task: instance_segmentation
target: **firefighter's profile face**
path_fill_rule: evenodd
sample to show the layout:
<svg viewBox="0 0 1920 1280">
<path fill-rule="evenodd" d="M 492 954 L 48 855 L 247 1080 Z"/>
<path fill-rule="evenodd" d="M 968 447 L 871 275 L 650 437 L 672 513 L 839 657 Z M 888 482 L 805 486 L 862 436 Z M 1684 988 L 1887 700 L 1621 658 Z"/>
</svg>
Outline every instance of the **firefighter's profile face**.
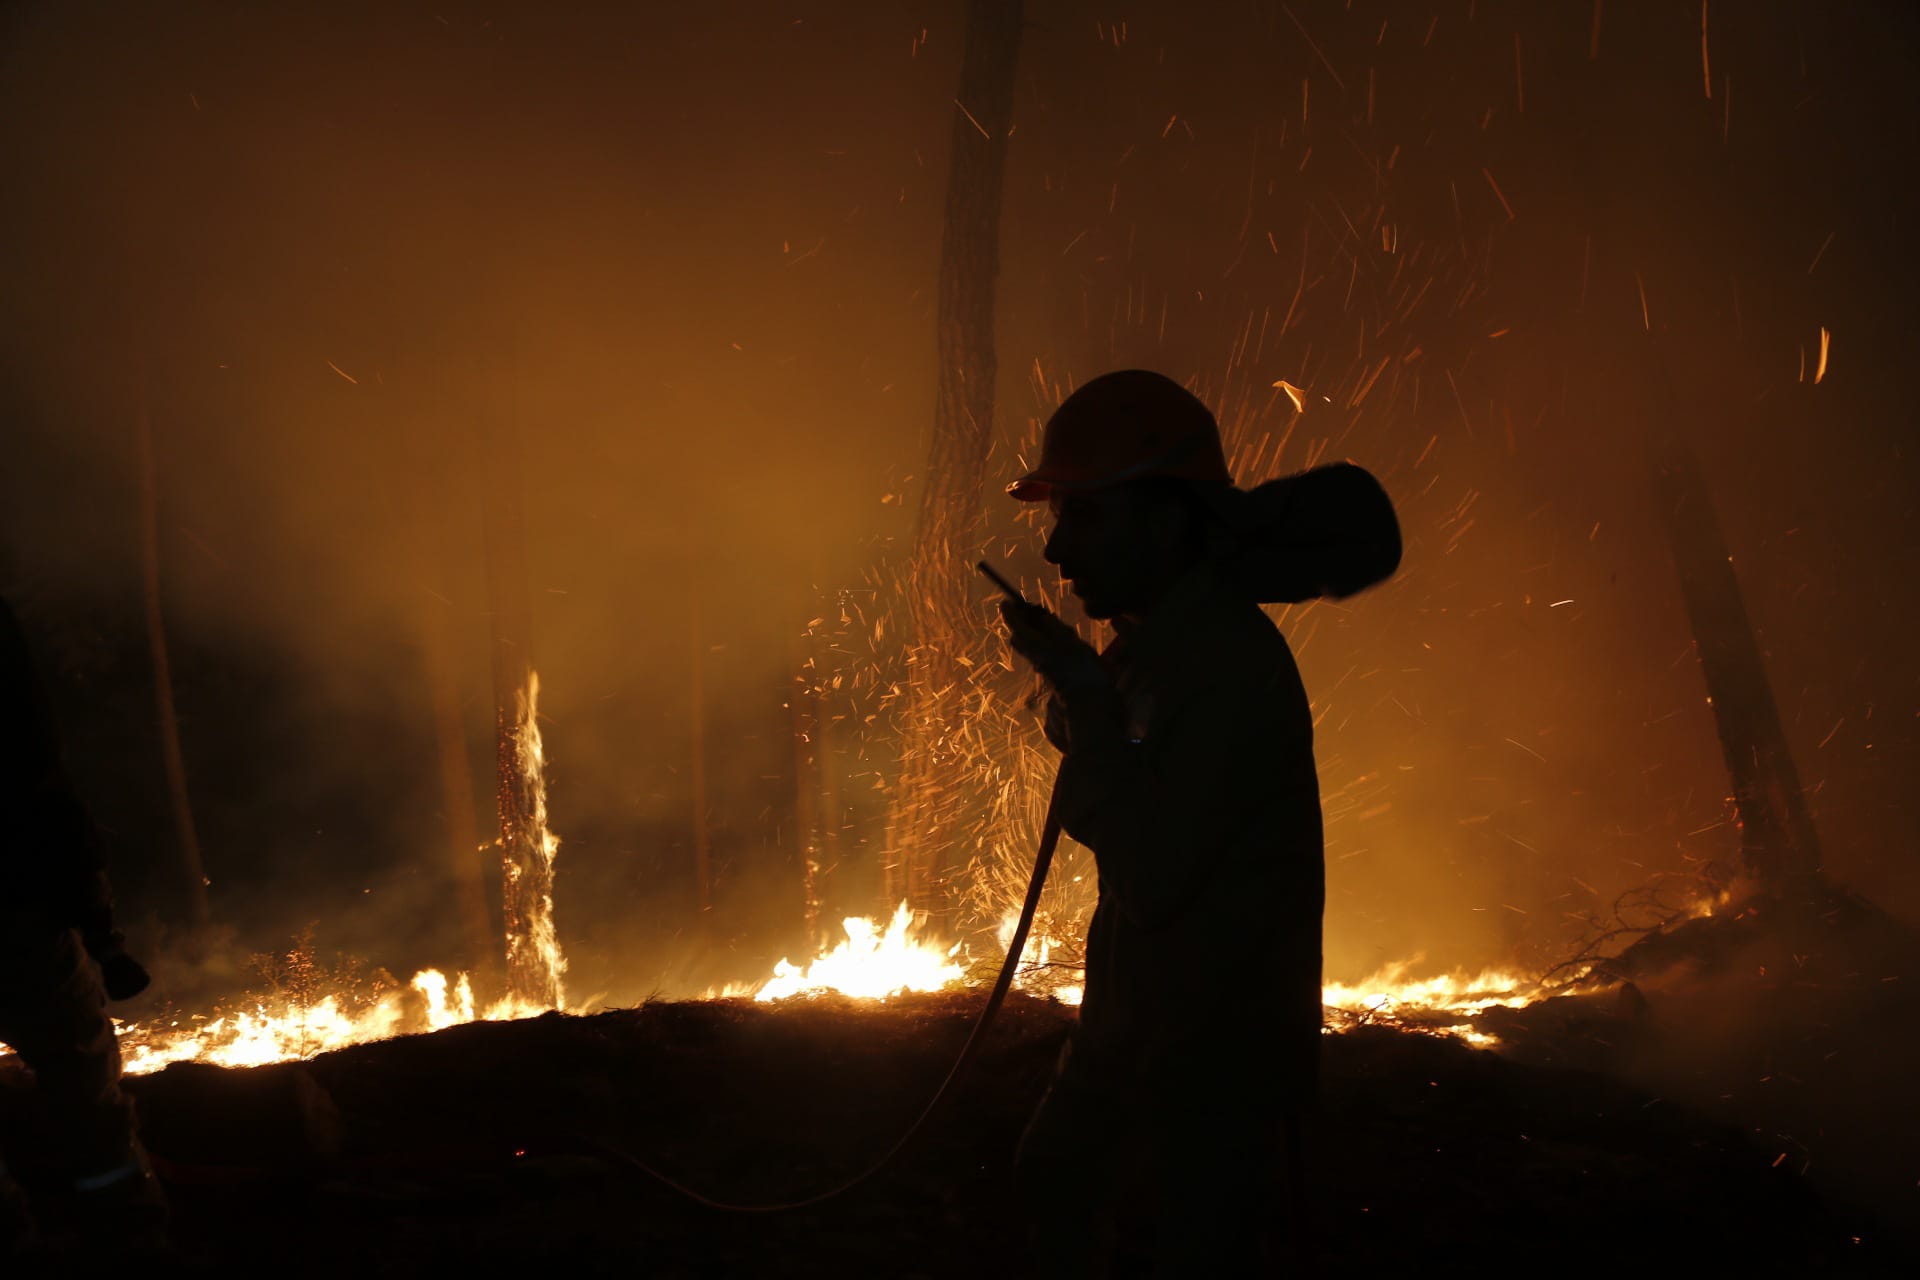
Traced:
<svg viewBox="0 0 1920 1280">
<path fill-rule="evenodd" d="M 1071 492 L 1056 491 L 1048 502 L 1055 522 L 1045 548 L 1045 559 L 1058 567 L 1090 618 L 1103 619 L 1146 612 L 1170 577 L 1168 528 L 1162 512 L 1133 484 L 1095 490 Z"/>
</svg>

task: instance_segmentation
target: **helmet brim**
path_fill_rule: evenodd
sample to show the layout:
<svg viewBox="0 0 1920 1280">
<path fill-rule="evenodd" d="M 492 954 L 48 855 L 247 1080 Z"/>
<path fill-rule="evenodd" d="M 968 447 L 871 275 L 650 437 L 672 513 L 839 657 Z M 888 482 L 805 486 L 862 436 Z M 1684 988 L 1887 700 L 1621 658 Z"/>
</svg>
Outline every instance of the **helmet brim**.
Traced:
<svg viewBox="0 0 1920 1280">
<path fill-rule="evenodd" d="M 1008 485 L 1005 492 L 1017 501 L 1027 502 L 1047 501 L 1056 491 L 1087 492 L 1111 488 L 1136 480 L 1152 477 L 1165 477 L 1183 481 L 1210 505 L 1220 509 L 1223 515 L 1234 509 L 1232 496 L 1236 491 L 1230 476 L 1209 474 L 1193 475 L 1182 469 L 1166 467 L 1164 460 L 1154 461 L 1096 477 L 1063 475 L 1057 470 L 1037 468 Z"/>
</svg>

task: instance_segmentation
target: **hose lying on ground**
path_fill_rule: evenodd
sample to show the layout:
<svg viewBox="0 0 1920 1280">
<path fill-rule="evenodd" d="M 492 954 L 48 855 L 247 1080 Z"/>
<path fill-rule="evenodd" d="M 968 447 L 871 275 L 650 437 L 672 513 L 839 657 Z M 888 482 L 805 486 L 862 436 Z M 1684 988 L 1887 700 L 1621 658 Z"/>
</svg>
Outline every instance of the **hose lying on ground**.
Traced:
<svg viewBox="0 0 1920 1280">
<path fill-rule="evenodd" d="M 684 1197 L 707 1208 L 734 1213 L 770 1214 L 812 1207 L 841 1196 L 866 1182 L 887 1167 L 918 1135 L 982 1045 L 986 1031 L 1007 996 L 1020 961 L 1061 832 L 1050 802 L 1021 914 L 996 981 L 951 1069 L 911 1125 L 886 1152 L 861 1172 L 824 1191 L 797 1200 L 760 1204 L 739 1204 L 713 1199 L 692 1189 L 621 1150 L 596 1142 L 581 1142 L 574 1149 L 581 1153 L 595 1155 L 645 1176 Z"/>
</svg>

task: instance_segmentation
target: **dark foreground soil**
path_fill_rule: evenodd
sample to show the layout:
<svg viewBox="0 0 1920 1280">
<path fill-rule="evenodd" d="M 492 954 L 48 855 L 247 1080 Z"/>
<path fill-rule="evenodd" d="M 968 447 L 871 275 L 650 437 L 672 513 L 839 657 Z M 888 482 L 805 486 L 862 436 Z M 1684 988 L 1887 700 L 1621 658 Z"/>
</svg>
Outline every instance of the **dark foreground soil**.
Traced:
<svg viewBox="0 0 1920 1280">
<path fill-rule="evenodd" d="M 727 1215 L 687 1204 L 605 1154 L 625 1151 L 713 1196 L 753 1202 L 803 1196 L 858 1171 L 908 1124 L 968 1033 L 979 995 L 902 998 L 890 1004 L 700 1002 L 467 1027 L 338 1052 L 308 1063 L 239 1071 L 180 1066 L 131 1083 L 173 1200 L 182 1250 L 210 1274 L 311 1275 L 961 1276 L 1018 1275 L 1005 1188 L 1011 1152 L 1071 1021 L 1070 1010 L 1014 996 L 977 1063 L 915 1146 L 885 1175 L 818 1209 L 764 1216 Z M 1452 1041 L 1380 1027 L 1328 1037 L 1326 1119 L 1321 1184 L 1324 1273 L 1547 1275 L 1913 1274 L 1869 1217 L 1820 1197 L 1780 1153 L 1735 1129 L 1591 1071 L 1518 1062 Z"/>
</svg>

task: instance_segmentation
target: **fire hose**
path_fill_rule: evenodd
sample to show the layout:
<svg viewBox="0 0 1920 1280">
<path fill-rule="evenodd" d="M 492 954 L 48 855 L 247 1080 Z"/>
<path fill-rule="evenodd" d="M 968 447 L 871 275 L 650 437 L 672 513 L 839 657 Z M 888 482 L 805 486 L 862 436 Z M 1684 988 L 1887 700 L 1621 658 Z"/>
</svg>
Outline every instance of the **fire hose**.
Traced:
<svg viewBox="0 0 1920 1280">
<path fill-rule="evenodd" d="M 681 1196 L 707 1208 L 731 1213 L 768 1214 L 804 1209 L 830 1201 L 866 1183 L 890 1165 L 919 1134 L 983 1044 L 985 1033 L 1005 1000 L 1019 965 L 1062 829 L 1053 812 L 1058 785 L 1050 800 L 1023 906 L 1005 958 L 988 997 L 954 1063 L 914 1121 L 880 1157 L 863 1170 L 828 1189 L 800 1199 L 762 1204 L 741 1204 L 714 1199 L 691 1188 L 620 1149 L 596 1142 L 584 1141 L 572 1145 L 579 1153 L 595 1155 L 642 1175 Z"/>
</svg>

